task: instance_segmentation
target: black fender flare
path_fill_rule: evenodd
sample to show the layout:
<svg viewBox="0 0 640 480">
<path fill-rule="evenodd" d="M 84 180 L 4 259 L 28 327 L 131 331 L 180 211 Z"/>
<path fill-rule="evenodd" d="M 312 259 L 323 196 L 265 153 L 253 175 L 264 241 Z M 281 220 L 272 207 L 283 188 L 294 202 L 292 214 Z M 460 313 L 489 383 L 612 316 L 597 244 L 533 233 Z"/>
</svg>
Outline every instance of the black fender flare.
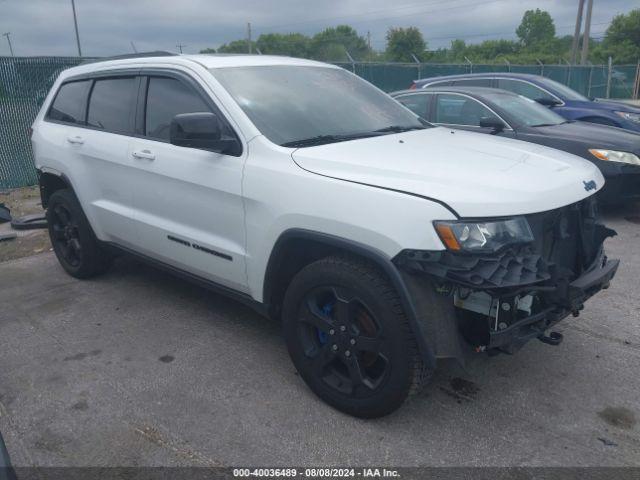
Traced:
<svg viewBox="0 0 640 480">
<path fill-rule="evenodd" d="M 70 180 L 64 173 L 47 169 L 46 170 L 38 169 L 37 172 L 38 182 L 41 199 L 41 204 L 43 209 L 46 209 L 48 205 L 48 198 L 46 190 L 47 186 L 44 182 L 44 179 L 48 176 L 56 177 L 70 189 L 75 193 L 75 190 Z"/>
<path fill-rule="evenodd" d="M 427 333 L 423 323 L 419 321 L 417 310 L 409 289 L 400 271 L 385 253 L 373 247 L 348 239 L 320 232 L 295 228 L 284 231 L 278 238 L 273 247 L 266 269 L 263 290 L 264 295 L 263 300 L 268 303 L 274 290 L 277 267 L 281 257 L 285 252 L 285 244 L 292 239 L 299 240 L 309 240 L 358 255 L 370 261 L 381 269 L 387 276 L 396 290 L 401 300 L 402 306 L 410 325 L 423 360 L 429 368 L 435 368 L 436 358 L 434 349 L 428 340 Z"/>
</svg>

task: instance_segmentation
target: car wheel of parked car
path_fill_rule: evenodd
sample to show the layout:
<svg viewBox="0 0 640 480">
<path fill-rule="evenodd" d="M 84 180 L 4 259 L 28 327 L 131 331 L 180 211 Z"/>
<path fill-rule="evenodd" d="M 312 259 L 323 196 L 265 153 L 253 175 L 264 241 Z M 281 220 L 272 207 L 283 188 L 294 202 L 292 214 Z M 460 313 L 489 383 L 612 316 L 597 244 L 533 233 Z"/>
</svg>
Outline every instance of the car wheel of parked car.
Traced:
<svg viewBox="0 0 640 480">
<path fill-rule="evenodd" d="M 346 257 L 328 257 L 306 266 L 293 279 L 285 295 L 283 314 L 284 329 L 287 346 L 296 368 L 309 387 L 322 399 L 339 410 L 358 417 L 371 418 L 383 416 L 396 410 L 427 376 L 412 333 L 397 293 L 386 277 L 373 266 L 359 260 Z"/>
<path fill-rule="evenodd" d="M 77 199 L 72 191 L 64 189 L 54 192 L 50 197 L 46 214 L 50 238 L 55 253 L 62 267 L 72 276 L 79 278 L 88 278 L 104 272 L 110 264 L 110 255 L 102 249 Z"/>
</svg>

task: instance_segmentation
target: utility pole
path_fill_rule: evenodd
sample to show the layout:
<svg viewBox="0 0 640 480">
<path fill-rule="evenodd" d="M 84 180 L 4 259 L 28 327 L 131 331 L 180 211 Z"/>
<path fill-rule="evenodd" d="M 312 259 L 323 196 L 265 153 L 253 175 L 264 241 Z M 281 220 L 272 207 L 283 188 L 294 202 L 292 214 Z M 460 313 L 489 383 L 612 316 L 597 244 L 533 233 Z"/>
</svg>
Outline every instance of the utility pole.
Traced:
<svg viewBox="0 0 640 480">
<path fill-rule="evenodd" d="M 134 53 L 138 53 L 137 48 L 136 49 L 135 45 L 133 41 L 130 41 L 130 43 Z"/>
<path fill-rule="evenodd" d="M 579 44 L 582 22 L 584 3 L 585 0 L 578 0 L 578 10 L 575 27 L 571 53 L 571 63 L 575 64 L 577 60 L 577 55 Z"/>
<path fill-rule="evenodd" d="M 71 0 L 73 15 L 75 31 L 76 39 L 77 43 L 78 55 L 80 57 L 82 57 L 81 47 L 78 28 L 77 18 L 75 6 L 75 0 Z"/>
<path fill-rule="evenodd" d="M 247 25 L 247 37 L 248 53 L 251 54 L 252 54 L 252 40 L 251 23 L 248 22 Z"/>
<path fill-rule="evenodd" d="M 188 46 L 180 43 L 175 46 L 179 49 L 180 54 L 184 53 L 183 52 L 183 47 L 184 47 Z"/>
<path fill-rule="evenodd" d="M 367 43 L 369 51 L 371 51 L 371 35 L 370 31 L 367 31 Z"/>
<path fill-rule="evenodd" d="M 15 56 L 13 50 L 10 38 L 11 32 L 10 32 L 3 33 L 3 37 L 4 35 L 7 39 L 11 56 L 13 57 Z"/>
<path fill-rule="evenodd" d="M 589 42 L 591 22 L 592 11 L 593 5 L 593 0 L 588 0 L 585 23 L 585 28 L 583 38 L 582 50 L 581 57 L 581 64 L 585 65 L 587 61 L 589 48 Z"/>
</svg>

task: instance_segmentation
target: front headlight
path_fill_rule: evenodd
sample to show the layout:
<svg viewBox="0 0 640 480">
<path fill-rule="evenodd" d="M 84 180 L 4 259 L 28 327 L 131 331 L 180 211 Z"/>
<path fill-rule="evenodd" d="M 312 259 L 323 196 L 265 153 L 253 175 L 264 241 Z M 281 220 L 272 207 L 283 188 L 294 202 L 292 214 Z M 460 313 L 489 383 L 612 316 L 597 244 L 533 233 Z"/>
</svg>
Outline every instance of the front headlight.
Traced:
<svg viewBox="0 0 640 480">
<path fill-rule="evenodd" d="M 636 123 L 640 123 L 640 114 L 638 113 L 626 112 L 616 111 L 615 113 L 621 117 L 629 121 Z"/>
<path fill-rule="evenodd" d="M 530 242 L 534 240 L 529 224 L 524 217 L 515 217 L 510 219 L 485 221 L 434 221 L 436 231 L 447 248 L 453 251 L 477 253 L 486 253 L 495 252 L 506 246 Z"/>
<path fill-rule="evenodd" d="M 612 161 L 626 163 L 636 165 L 640 165 L 640 158 L 636 155 L 632 153 L 602 149 L 589 149 L 589 152 L 597 158 L 601 160 Z"/>
</svg>

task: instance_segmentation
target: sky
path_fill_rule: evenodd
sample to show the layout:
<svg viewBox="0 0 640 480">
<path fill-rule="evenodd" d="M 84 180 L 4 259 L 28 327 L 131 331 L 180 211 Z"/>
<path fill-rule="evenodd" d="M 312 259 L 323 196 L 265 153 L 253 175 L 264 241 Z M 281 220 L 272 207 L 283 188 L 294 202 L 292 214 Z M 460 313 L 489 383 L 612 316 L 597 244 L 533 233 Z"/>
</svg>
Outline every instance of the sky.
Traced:
<svg viewBox="0 0 640 480">
<path fill-rule="evenodd" d="M 253 39 L 264 33 L 300 32 L 311 35 L 329 26 L 349 23 L 364 37 L 370 31 L 372 48 L 384 50 L 386 30 L 390 27 L 418 27 L 427 41 L 429 49 L 448 47 L 453 38 L 461 38 L 470 43 L 477 43 L 487 39 L 515 38 L 515 30 L 527 9 L 538 8 L 549 11 L 555 23 L 558 35 L 573 34 L 578 0 L 299 0 L 75 0 L 83 56 L 106 56 L 133 52 L 132 41 L 137 51 L 165 50 L 177 52 L 181 43 L 184 53 L 196 53 L 207 47 L 216 47 L 223 43 L 246 37 L 247 22 L 251 22 Z M 15 56 L 51 55 L 76 56 L 77 51 L 70 0 L 0 0 L 0 33 L 10 32 Z M 602 37 L 610 21 L 616 14 L 625 13 L 640 6 L 638 0 L 594 0 L 592 20 L 592 37 Z M 0 37 L 0 56 L 9 55 L 9 48 L 5 37 Z"/>
</svg>

